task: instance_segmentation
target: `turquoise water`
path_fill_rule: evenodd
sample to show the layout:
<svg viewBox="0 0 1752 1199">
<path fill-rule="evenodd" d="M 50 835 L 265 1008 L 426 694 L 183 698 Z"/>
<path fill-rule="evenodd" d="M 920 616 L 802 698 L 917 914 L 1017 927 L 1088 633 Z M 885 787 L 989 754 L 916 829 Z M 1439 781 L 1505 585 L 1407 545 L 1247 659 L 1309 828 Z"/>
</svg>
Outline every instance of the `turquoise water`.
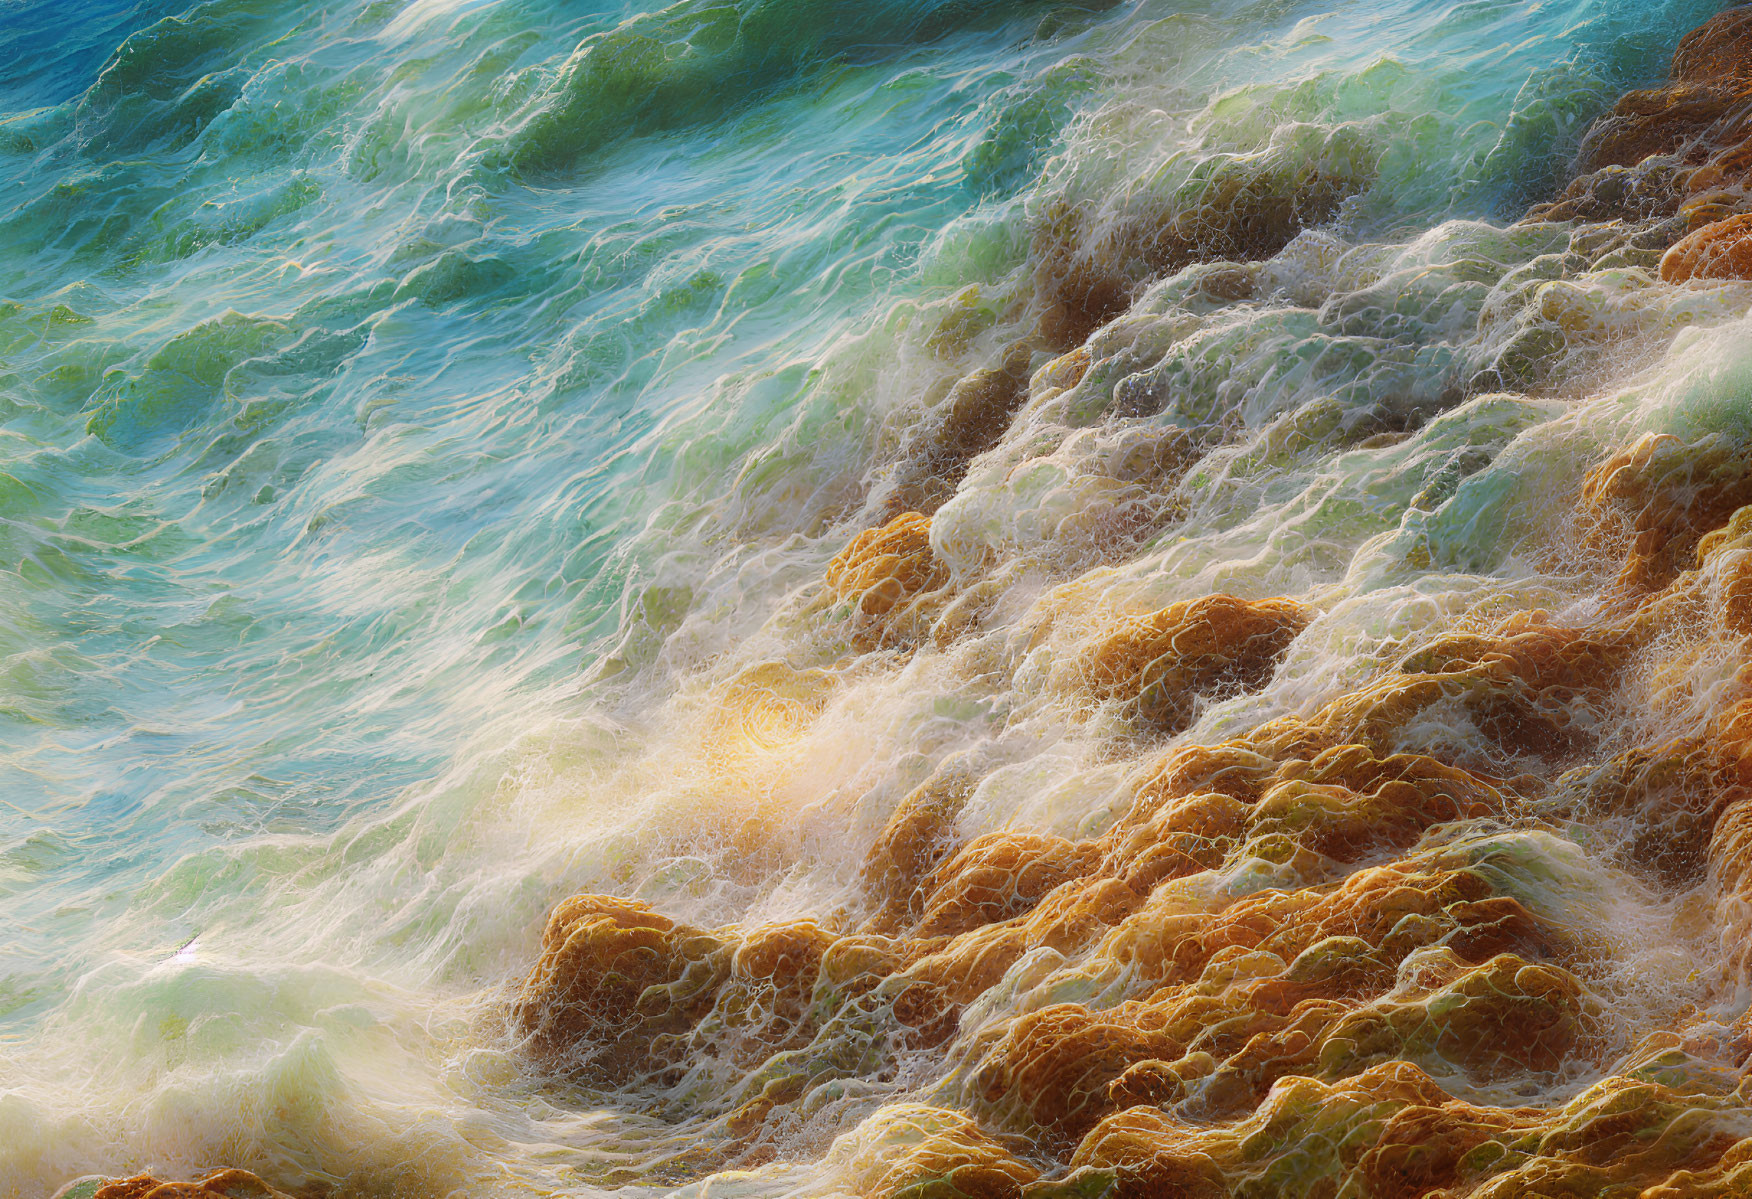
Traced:
<svg viewBox="0 0 1752 1199">
<path fill-rule="evenodd" d="M 899 787 L 949 751 L 982 744 L 1006 772 L 968 819 L 1073 830 L 1113 784 L 1075 713 L 1053 706 L 1043 661 L 980 669 L 947 653 L 906 666 L 870 652 L 793 766 L 722 772 L 703 697 L 753 662 L 840 662 L 800 600 L 852 533 L 874 522 L 927 405 L 1026 326 L 1040 230 L 1068 209 L 1089 238 L 1143 211 L 1194 209 L 1236 155 L 1338 180 L 1339 203 L 1268 266 L 1279 284 L 1353 299 L 1227 315 L 1184 299 L 1200 267 L 1140 292 L 1080 391 L 1033 402 L 942 508 L 932 537 L 954 567 L 1004 562 L 1016 617 L 1047 586 L 1084 575 L 1167 600 L 1213 588 L 1319 594 L 1333 618 L 1295 651 L 1312 663 L 1267 693 L 1206 713 L 1206 733 L 1292 709 L 1488 586 L 1519 597 L 1571 593 L 1513 558 L 1514 526 L 1549 474 L 1552 495 L 1627 429 L 1740 427 L 1744 401 L 1704 402 L 1742 369 L 1737 290 L 1642 303 L 1605 262 L 1572 286 L 1606 317 L 1493 399 L 1471 383 L 1527 325 L 1486 305 L 1564 240 L 1511 224 L 1560 185 L 1583 132 L 1625 89 L 1659 79 L 1681 34 L 1722 7 L 1707 0 L 990 4 L 967 0 L 683 0 L 670 6 L 494 0 L 48 4 L 0 3 L 0 1063 L 0 1195 L 46 1195 L 77 1175 L 234 1164 L 377 1194 L 596 1193 L 616 1168 L 661 1194 L 675 1127 L 628 1100 L 557 1096 L 521 1068 L 503 1030 L 504 991 L 528 970 L 548 907 L 581 889 L 639 893 L 706 924 L 831 912 Z M 1219 429 L 1177 491 L 1177 524 L 1119 548 L 1101 532 L 1143 491 L 1105 467 L 1141 434 L 1097 422 L 1117 378 L 1157 379 L 1175 398 L 1137 428 Z M 798 1139 L 794 1159 L 715 1185 L 742 1193 L 836 1193 L 825 1146 L 880 1100 L 934 1085 L 920 1066 Z M 772 809 L 795 815 L 796 843 L 751 863 L 735 830 Z M 1385 447 L 1362 444 L 1384 428 L 1419 430 Z"/>
</svg>

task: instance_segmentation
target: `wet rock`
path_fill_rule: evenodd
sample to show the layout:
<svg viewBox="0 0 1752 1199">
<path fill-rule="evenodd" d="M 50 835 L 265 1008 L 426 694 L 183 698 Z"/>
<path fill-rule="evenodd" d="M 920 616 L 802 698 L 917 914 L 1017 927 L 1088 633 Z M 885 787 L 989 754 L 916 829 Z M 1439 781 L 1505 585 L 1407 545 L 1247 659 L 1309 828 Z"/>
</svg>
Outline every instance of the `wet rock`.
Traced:
<svg viewBox="0 0 1752 1199">
<path fill-rule="evenodd" d="M 1111 1184 L 1111 1195 L 1305 1196 L 1735 1195 L 1749 1176 L 1744 1070 L 1752 1034 L 1683 1009 L 1664 1053 L 1625 1054 L 1623 1020 L 1598 966 L 1617 952 L 1610 937 L 1541 898 L 1566 867 L 1546 847 L 1574 842 L 1669 891 L 1699 938 L 1720 937 L 1720 957 L 1698 967 L 1733 989 L 1752 971 L 1752 670 L 1736 664 L 1752 627 L 1752 458 L 1729 440 L 1649 436 L 1602 458 L 1580 486 L 1574 523 L 1554 522 L 1554 562 L 1582 556 L 1601 581 L 1601 604 L 1470 621 L 1386 655 L 1374 676 L 1219 744 L 1158 749 L 1134 762 L 1111 821 L 1082 837 L 1018 828 L 972 837 L 960 825 L 981 777 L 973 757 L 953 757 L 897 806 L 864 860 L 851 937 L 810 921 L 714 932 L 690 929 L 633 902 L 582 896 L 559 909 L 516 1014 L 537 1059 L 608 1081 L 720 1056 L 747 1082 L 718 1112 L 754 1162 L 781 1152 L 834 1079 L 891 1077 L 938 1054 L 953 1064 L 932 1099 L 966 1109 L 920 1108 L 868 1143 L 858 1194 L 1008 1196 Z M 1203 702 L 1266 685 L 1312 613 L 1296 600 L 1211 596 L 1071 634 L 1043 677 L 1054 696 L 1113 704 L 1150 733 L 1184 731 Z M 875 645 L 906 644 L 898 621 L 948 587 L 919 513 L 862 536 L 833 565 L 828 586 Z M 1532 1109 L 1502 1104 L 1504 1093 L 1537 1094 L 1610 1064 L 1612 1072 L 1579 1095 Z M 1648 744 L 1606 738 L 1629 701 L 1651 709 Z"/>
<path fill-rule="evenodd" d="M 976 838 L 923 882 L 924 908 L 917 930 L 919 937 L 951 936 L 1027 913 L 1060 884 L 1091 872 L 1099 856 L 1099 848 L 1091 842 L 1075 843 L 1062 838 L 1024 834 L 998 833 Z"/>
<path fill-rule="evenodd" d="M 1145 284 L 1197 262 L 1247 262 L 1275 255 L 1304 229 L 1332 219 L 1346 198 L 1367 189 L 1378 169 L 1367 139 L 1348 128 L 1288 127 L 1269 145 L 1252 152 L 1215 155 L 1170 195 L 1144 202 L 1121 214 L 1089 212 L 1064 200 L 1048 207 L 1036 229 L 1034 287 L 1039 302 L 1038 339 L 1049 346 L 1070 349 L 1124 310 Z M 1218 294 L 1242 296 L 1252 289 L 1218 283 Z"/>
<path fill-rule="evenodd" d="M 1623 544 L 1624 565 L 1619 574 L 1619 589 L 1628 600 L 1639 601 L 1669 585 L 1696 561 L 1696 551 L 1704 537 L 1727 524 L 1736 510 L 1752 502 L 1752 450 L 1719 433 L 1690 443 L 1672 435 L 1650 433 L 1589 471 L 1582 489 L 1582 512 L 1596 522 L 1593 544 L 1609 553 Z"/>
<path fill-rule="evenodd" d="M 931 514 L 955 493 L 972 460 L 999 443 L 1030 394 L 1031 344 L 1022 341 L 1007 348 L 996 365 L 980 368 L 960 378 L 929 414 L 904 450 L 891 505 L 902 505 Z M 1076 373 L 1074 357 L 1049 374 L 1049 378 L 1069 378 Z"/>
<path fill-rule="evenodd" d="M 1219 595 L 1175 604 L 1160 611 L 1126 620 L 1055 677 L 1062 688 L 1080 690 L 1101 701 L 1121 700 L 1143 726 L 1166 734 L 1181 731 L 1194 720 L 1199 701 L 1223 698 L 1262 687 L 1293 640 L 1306 627 L 1311 615 L 1303 605 L 1289 599 L 1246 600 Z"/>
<path fill-rule="evenodd" d="M 1742 188 L 1752 179 L 1752 119 L 1747 116 L 1746 103 L 1752 92 L 1752 18 L 1743 6 L 1726 12 L 1689 34 L 1677 50 L 1666 86 L 1627 94 L 1585 137 L 1577 161 L 1579 176 L 1558 202 L 1533 210 L 1532 220 L 1638 221 L 1673 215 L 1689 197 Z M 1672 267 L 1677 275 L 1689 253 Z M 1739 277 L 1684 274 L 1677 277 Z"/>
<path fill-rule="evenodd" d="M 701 1027 L 695 1041 L 705 1042 L 701 1049 L 727 1049 L 745 1066 L 757 1065 L 778 1052 L 807 1044 L 817 1031 L 811 1005 L 823 958 L 838 937 L 814 921 L 805 920 L 758 926 L 739 943 L 731 960 L 730 977 L 719 994 L 709 1021 Z"/>
<path fill-rule="evenodd" d="M 544 932 L 542 954 L 516 1000 L 512 1019 L 528 1053 L 543 1064 L 618 1086 L 672 1064 L 676 1055 L 675 1037 L 688 1031 L 710 1008 L 730 971 L 733 946 L 717 936 L 676 923 L 640 902 L 599 895 L 580 895 L 557 905 Z"/>
<path fill-rule="evenodd" d="M 939 592 L 948 583 L 948 571 L 931 549 L 929 516 L 909 511 L 896 516 L 883 525 L 860 534 L 830 562 L 826 572 L 827 587 L 835 596 L 851 605 L 858 636 L 868 645 L 880 645 L 892 640 L 922 635 L 929 627 L 929 620 L 915 628 L 920 601 Z"/>
<path fill-rule="evenodd" d="M 1741 214 L 1708 225 L 1690 234 L 1673 246 L 1662 259 L 1660 268 L 1662 280 L 1674 283 L 1695 279 L 1752 279 L 1752 214 Z"/>
<path fill-rule="evenodd" d="M 909 1104 L 889 1109 L 876 1120 L 876 1133 L 846 1165 L 862 1199 L 1019 1199 L 1025 1188 L 1039 1180 L 1041 1172 L 959 1113 Z"/>
<path fill-rule="evenodd" d="M 1631 166 L 1652 155 L 1671 154 L 1707 131 L 1723 116 L 1733 110 L 1752 84 L 1752 58 L 1747 55 L 1752 42 L 1752 14 L 1741 8 L 1720 15 L 1685 37 L 1674 55 L 1668 86 L 1630 93 L 1621 99 L 1611 115 L 1596 126 L 1585 139 L 1579 159 L 1586 170 L 1611 165 Z"/>
<path fill-rule="evenodd" d="M 225 1169 L 211 1173 L 196 1181 L 168 1182 L 146 1175 L 106 1183 L 93 1192 L 92 1199 L 293 1199 L 253 1174 L 239 1169 Z"/>
<path fill-rule="evenodd" d="M 928 893 L 922 884 L 959 846 L 961 837 L 954 821 L 979 780 L 953 761 L 909 794 L 897 807 L 865 857 L 862 873 L 866 891 L 879 908 L 866 927 L 869 931 L 894 933 L 920 919 Z"/>
</svg>

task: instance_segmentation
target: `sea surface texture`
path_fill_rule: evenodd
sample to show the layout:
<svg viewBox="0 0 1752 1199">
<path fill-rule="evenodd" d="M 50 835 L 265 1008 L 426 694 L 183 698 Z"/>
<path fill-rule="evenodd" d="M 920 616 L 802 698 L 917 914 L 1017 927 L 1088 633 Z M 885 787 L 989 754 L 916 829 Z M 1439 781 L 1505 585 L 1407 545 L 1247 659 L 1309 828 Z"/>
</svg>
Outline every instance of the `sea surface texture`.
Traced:
<svg viewBox="0 0 1752 1199">
<path fill-rule="evenodd" d="M 1752 1173 L 1752 9 L 1683 0 L 0 0 L 0 1197 L 416 1199 L 610 1195 L 644 1199 L 1745 1199 Z"/>
</svg>

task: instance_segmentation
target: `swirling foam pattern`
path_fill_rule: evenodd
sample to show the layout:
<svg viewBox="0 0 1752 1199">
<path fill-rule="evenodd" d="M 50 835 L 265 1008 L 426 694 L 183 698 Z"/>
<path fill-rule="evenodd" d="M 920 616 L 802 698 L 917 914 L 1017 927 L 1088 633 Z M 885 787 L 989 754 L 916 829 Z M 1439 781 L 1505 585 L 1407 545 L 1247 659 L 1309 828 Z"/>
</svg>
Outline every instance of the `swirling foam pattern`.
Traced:
<svg viewBox="0 0 1752 1199">
<path fill-rule="evenodd" d="M 583 0 L 13 0 L 0 6 L 0 1087 L 0 1197 L 208 1199 L 681 1194 L 693 1199 L 1404 1199 L 1748 1196 L 1752 1165 L 1752 12 L 1711 0 Z"/>
</svg>

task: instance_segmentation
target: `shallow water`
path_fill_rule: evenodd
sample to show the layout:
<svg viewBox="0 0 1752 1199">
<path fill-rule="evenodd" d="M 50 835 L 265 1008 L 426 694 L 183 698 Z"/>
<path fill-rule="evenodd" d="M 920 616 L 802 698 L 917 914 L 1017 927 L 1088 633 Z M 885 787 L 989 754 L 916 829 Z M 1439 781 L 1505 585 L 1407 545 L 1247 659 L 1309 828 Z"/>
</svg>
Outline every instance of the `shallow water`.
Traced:
<svg viewBox="0 0 1752 1199">
<path fill-rule="evenodd" d="M 988 3 L 971 0 L 682 0 L 669 6 L 535 1 L 11 3 L 0 7 L 0 973 L 0 1195 L 48 1195 L 74 1177 L 244 1166 L 283 1187 L 347 1194 L 870 1194 L 872 1162 L 955 1110 L 1031 1140 L 1049 1177 L 1071 1158 L 979 1096 L 980 1056 L 1023 1014 L 1059 1000 L 1107 1007 L 1148 991 L 1105 950 L 1034 948 L 964 1011 L 948 1040 L 840 1065 L 751 1141 L 723 1125 L 762 1063 L 708 1023 L 681 1074 L 592 1081 L 531 1061 L 508 1014 L 554 904 L 575 892 L 631 896 L 700 929 L 809 918 L 847 933 L 871 915 L 859 868 L 902 799 L 951 762 L 969 778 L 954 828 L 1099 838 L 1125 813 L 1150 762 L 1322 709 L 1439 636 L 1535 609 L 1583 624 L 1600 610 L 1618 561 L 1568 524 L 1586 472 L 1647 432 L 1740 445 L 1752 431 L 1752 285 L 1663 285 L 1647 246 L 1577 246 L 1579 223 L 1516 223 L 1566 184 L 1585 131 L 1628 89 L 1659 82 L 1682 35 L 1723 8 L 1712 0 Z M 1723 973 L 1704 878 L 1649 880 L 1615 856 L 1621 830 L 1544 816 L 1561 772 L 1704 725 L 1730 690 L 1742 642 L 1714 625 L 1672 634 L 1610 691 L 1565 715 L 1587 747 L 1495 741 L 1462 706 L 1432 705 L 1393 744 L 1517 786 L 1508 810 L 1438 825 L 1416 852 L 1495 863 L 1504 890 L 1593 945 L 1578 976 L 1603 1013 L 1596 1044 L 1542 1070 L 1436 1077 L 1475 1103 L 1561 1105 L 1604 1076 L 1651 1029 L 1741 1016 L 1744 990 Z M 1189 698 L 1174 725 L 1140 726 L 1078 663 L 1113 621 L 1215 593 L 1299 599 L 1309 621 L 1256 686 Z M 933 558 L 970 600 L 953 637 L 875 634 L 821 579 L 855 534 L 924 508 Z M 944 440 L 942 412 L 955 381 L 1018 352 L 1032 374 L 1091 334 L 1082 378 L 1040 376 L 1000 423 Z M 1245 848 L 1150 898 L 1163 911 L 1344 878 Z"/>
</svg>

